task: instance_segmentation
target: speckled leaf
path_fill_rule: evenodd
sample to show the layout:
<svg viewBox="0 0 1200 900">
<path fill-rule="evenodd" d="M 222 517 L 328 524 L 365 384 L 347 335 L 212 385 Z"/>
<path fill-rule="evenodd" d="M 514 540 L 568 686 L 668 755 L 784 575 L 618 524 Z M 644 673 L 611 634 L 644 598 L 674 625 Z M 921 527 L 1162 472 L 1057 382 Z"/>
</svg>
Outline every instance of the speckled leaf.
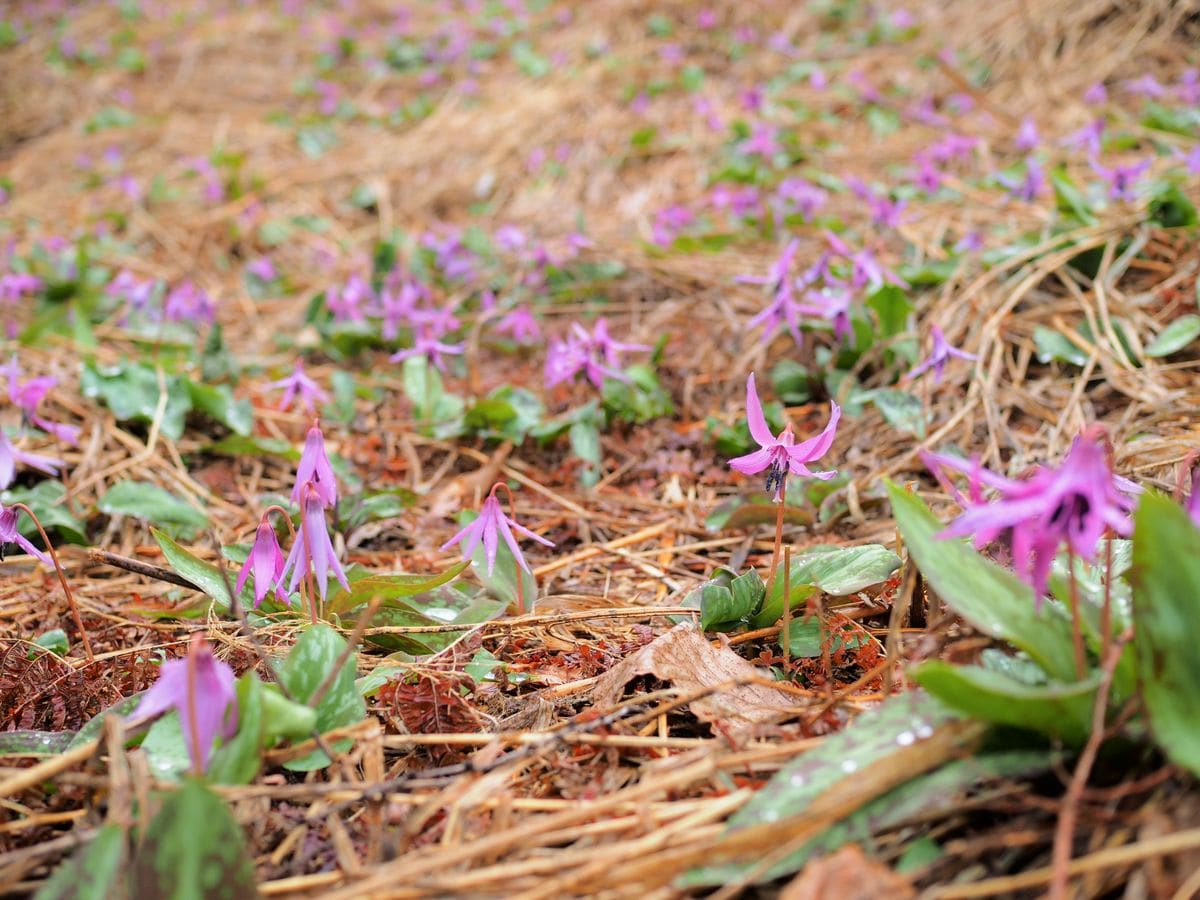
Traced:
<svg viewBox="0 0 1200 900">
<path fill-rule="evenodd" d="M 1066 682 L 1074 679 L 1073 653 L 1068 621 L 1047 603 L 1037 612 L 1032 589 L 1009 571 L 986 559 L 961 540 L 942 540 L 936 536 L 945 528 L 929 511 L 918 497 L 890 483 L 888 489 L 895 519 L 909 553 L 925 578 L 948 606 L 982 632 L 996 638 L 1007 640 L 1024 650 L 1054 678 Z"/>
<path fill-rule="evenodd" d="M 236 581 L 236 572 L 228 570 L 228 589 L 225 580 L 216 566 L 202 560 L 181 546 L 163 532 L 152 529 L 152 534 L 172 569 L 192 583 L 211 598 L 221 612 L 227 612 L 229 607 L 227 590 L 231 591 Z M 248 583 L 238 597 L 246 610 L 253 607 L 253 591 Z"/>
<path fill-rule="evenodd" d="M 906 748 L 932 736 L 938 728 L 961 719 L 959 714 L 924 692 L 917 691 L 890 698 L 875 709 L 863 713 L 842 731 L 830 735 L 817 747 L 796 758 L 777 773 L 728 823 L 731 829 L 774 822 L 802 814 L 817 798 L 843 780 L 855 777 L 855 773 L 877 763 L 899 749 Z M 686 884 L 692 886 L 724 883 L 744 870 L 739 866 L 721 866 L 694 871 L 686 877 Z M 775 878 L 802 865 L 804 857 L 798 854 L 772 869 L 764 878 Z M 800 854 L 813 852 L 807 847 Z"/>
<path fill-rule="evenodd" d="M 0 732 L 0 756 L 46 756 L 55 755 L 67 749 L 75 735 L 73 731 L 23 731 Z"/>
<path fill-rule="evenodd" d="M 328 625 L 319 624 L 306 630 L 278 670 L 280 680 L 298 701 L 307 703 L 324 681 L 346 646 L 346 640 Z M 346 659 L 332 685 L 317 706 L 317 730 L 322 733 L 358 722 L 366 715 L 366 706 L 355 685 L 356 668 L 354 658 Z M 285 767 L 294 771 L 308 771 L 328 765 L 330 761 L 323 751 L 317 750 L 301 758 L 287 763 Z M 335 749 L 341 750 L 350 747 L 349 740 L 333 744 Z"/>
<path fill-rule="evenodd" d="M 79 849 L 55 869 L 54 873 L 35 894 L 35 900 L 109 900 L 128 896 L 128 889 L 124 882 L 124 865 L 128 847 L 126 832 L 119 825 L 103 825 L 91 841 Z"/>
<path fill-rule="evenodd" d="M 1085 681 L 1068 683 L 1054 682 L 1043 685 L 1030 685 L 1000 671 L 974 666 L 954 666 L 939 660 L 931 660 L 914 669 L 912 676 L 916 682 L 948 705 L 964 713 L 985 721 L 1038 731 L 1077 747 L 1089 734 L 1092 709 L 1099 680 L 1098 672 Z"/>
<path fill-rule="evenodd" d="M 110 516 L 121 515 L 142 519 L 161 528 L 174 537 L 192 538 L 207 526 L 208 520 L 204 513 L 155 484 L 147 482 L 125 481 L 112 485 L 99 500 L 97 506 L 100 511 Z"/>
<path fill-rule="evenodd" d="M 188 779 L 179 790 L 167 795 L 159 812 L 150 825 L 133 862 L 131 875 L 134 895 L 162 900 L 240 900 L 257 897 L 254 867 L 245 849 L 243 832 L 232 817 L 224 801 L 197 781 Z"/>
<path fill-rule="evenodd" d="M 1196 615 L 1196 599 L 1200 594 L 1200 534 L 1184 510 L 1161 495 L 1149 493 L 1142 497 L 1136 512 L 1133 557 L 1134 608 L 1137 627 L 1135 651 L 1143 695 L 1155 738 L 1171 760 L 1200 775 L 1200 695 L 1195 688 L 1200 682 L 1200 622 Z"/>
<path fill-rule="evenodd" d="M 848 596 L 885 580 L 900 566 L 900 561 L 894 552 L 877 543 L 853 547 L 834 548 L 793 558 L 788 580 L 792 609 L 798 608 L 815 589 L 834 597 Z M 762 607 L 750 623 L 752 628 L 769 627 L 783 615 L 783 597 L 784 579 L 782 569 L 777 575 Z"/>
<path fill-rule="evenodd" d="M 1149 357 L 1158 357 L 1167 356 L 1181 350 L 1200 336 L 1200 316 L 1193 314 L 1188 314 L 1175 319 L 1145 348 L 1145 355 Z"/>
<path fill-rule="evenodd" d="M 128 716 L 139 705 L 145 691 L 134 694 L 123 699 L 107 709 L 97 714 L 85 724 L 73 737 L 64 749 L 69 750 L 100 737 L 104 726 L 104 719 L 107 715 Z"/>
<path fill-rule="evenodd" d="M 146 757 L 151 772 L 156 778 L 166 781 L 177 781 L 190 769 L 191 765 L 178 712 L 171 710 L 155 721 L 147 732 L 141 744 L 141 748 Z"/>
<path fill-rule="evenodd" d="M 385 606 L 391 601 L 399 600 L 424 593 L 451 581 L 464 571 L 470 563 L 464 560 L 437 574 L 430 575 L 414 574 L 379 574 L 364 570 L 350 573 L 348 578 L 352 590 L 341 589 L 329 599 L 328 608 L 331 613 L 342 614 L 368 603 L 372 598 L 379 597 Z"/>
</svg>

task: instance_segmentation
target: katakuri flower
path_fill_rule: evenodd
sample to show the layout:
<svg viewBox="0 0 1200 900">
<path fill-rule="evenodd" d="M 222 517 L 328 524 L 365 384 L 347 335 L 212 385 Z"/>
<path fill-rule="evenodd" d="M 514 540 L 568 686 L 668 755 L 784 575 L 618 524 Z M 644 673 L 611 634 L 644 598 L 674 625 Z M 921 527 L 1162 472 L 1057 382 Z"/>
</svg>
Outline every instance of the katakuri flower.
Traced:
<svg viewBox="0 0 1200 900">
<path fill-rule="evenodd" d="M 237 704 L 234 672 L 227 664 L 215 658 L 202 636 L 198 633 L 193 636 L 187 657 L 164 662 L 158 679 L 142 698 L 130 718 L 143 719 L 159 715 L 171 709 L 178 711 L 186 748 L 195 774 L 201 774 L 206 771 L 214 740 L 218 736 L 227 741 L 237 732 Z"/>
<path fill-rule="evenodd" d="M 274 530 L 269 520 L 269 515 L 263 515 L 257 529 L 255 541 L 237 579 L 235 592 L 240 594 L 249 576 L 254 575 L 254 609 L 258 608 L 273 586 L 279 600 L 286 600 L 280 581 L 284 571 L 285 561 Z"/>
<path fill-rule="evenodd" d="M 493 573 L 501 536 L 518 563 L 527 572 L 531 572 L 515 538 L 513 530 L 548 547 L 553 547 L 554 543 L 505 516 L 495 491 L 501 486 L 498 482 L 492 488 L 482 506 L 478 517 L 450 538 L 440 549 L 445 550 L 456 544 L 461 544 L 464 559 L 468 559 L 482 540 L 487 562 L 487 572 L 490 577 Z"/>
<path fill-rule="evenodd" d="M 65 464 L 63 460 L 38 454 L 21 451 L 13 446 L 6 432 L 0 427 L 0 489 L 6 488 L 11 484 L 15 477 L 17 462 L 51 475 L 57 475 L 59 467 Z"/>
<path fill-rule="evenodd" d="M 330 571 L 348 592 L 350 587 L 345 574 L 339 562 L 329 534 L 325 516 L 325 505 L 317 483 L 309 480 L 302 486 L 300 503 L 302 511 L 300 526 L 280 577 L 290 571 L 291 575 L 286 591 L 288 595 L 297 590 L 302 580 L 312 567 L 322 604 L 326 600 Z"/>
<path fill-rule="evenodd" d="M 278 407 L 281 411 L 290 409 L 298 395 L 309 414 L 315 412 L 315 402 L 326 402 L 328 397 L 319 384 L 306 374 L 302 360 L 297 358 L 292 374 L 282 379 L 268 383 L 261 388 L 263 392 L 282 389 L 284 393 Z"/>
<path fill-rule="evenodd" d="M 323 435 L 318 421 L 314 421 L 307 434 L 305 444 L 297 470 L 296 480 L 291 496 L 292 503 L 301 504 L 303 488 L 310 483 L 315 487 L 317 494 L 327 508 L 335 505 L 337 498 L 336 480 L 326 452 Z"/>
<path fill-rule="evenodd" d="M 746 415 L 751 435 L 760 446 L 759 450 L 730 460 L 729 466 L 744 474 L 757 474 L 767 470 L 766 491 L 775 490 L 774 499 L 781 502 L 788 474 L 827 480 L 836 476 L 836 470 L 814 473 L 806 465 L 820 458 L 829 450 L 835 437 L 841 410 L 836 402 L 832 402 L 829 422 L 819 435 L 797 444 L 789 422 L 779 436 L 772 435 L 766 421 L 756 389 L 754 373 L 747 380 L 746 401 Z"/>
<path fill-rule="evenodd" d="M 21 409 L 26 420 L 65 443 L 74 446 L 78 443 L 80 430 L 78 426 L 53 422 L 39 414 L 38 408 L 48 392 L 58 384 L 58 379 L 53 376 L 40 376 L 20 384 L 20 370 L 15 353 L 5 371 L 8 381 L 8 394 L 10 401 Z"/>
<path fill-rule="evenodd" d="M 1078 436 L 1059 468 L 1038 467 L 1029 479 L 1011 480 L 985 469 L 979 463 L 952 456 L 922 452 L 923 461 L 941 478 L 941 469 L 947 468 L 966 474 L 972 481 L 972 496 L 965 511 L 937 536 L 943 538 L 974 536 L 974 544 L 979 550 L 1009 530 L 1015 572 L 1034 589 L 1039 601 L 1046 594 L 1049 572 L 1058 549 L 1064 542 L 1075 555 L 1087 561 L 1094 560 L 1098 542 L 1108 528 L 1122 537 L 1131 534 L 1132 496 L 1141 490 L 1137 485 L 1112 473 L 1104 447 L 1089 435 Z M 1000 492 L 1000 499 L 992 503 L 981 503 L 981 485 Z"/>
<path fill-rule="evenodd" d="M 53 565 L 51 559 L 42 551 L 37 548 L 20 533 L 17 526 L 18 510 L 13 508 L 6 508 L 0 505 L 0 562 L 4 557 L 4 546 L 10 543 L 15 544 L 27 553 L 37 558 L 47 565 Z"/>
<path fill-rule="evenodd" d="M 940 384 L 946 364 L 951 357 L 973 361 L 978 359 L 977 355 L 966 352 L 950 345 L 946 339 L 941 328 L 936 324 L 931 326 L 931 330 L 933 346 L 929 356 L 905 375 L 906 379 L 915 379 L 932 368 L 934 375 L 934 384 Z"/>
</svg>

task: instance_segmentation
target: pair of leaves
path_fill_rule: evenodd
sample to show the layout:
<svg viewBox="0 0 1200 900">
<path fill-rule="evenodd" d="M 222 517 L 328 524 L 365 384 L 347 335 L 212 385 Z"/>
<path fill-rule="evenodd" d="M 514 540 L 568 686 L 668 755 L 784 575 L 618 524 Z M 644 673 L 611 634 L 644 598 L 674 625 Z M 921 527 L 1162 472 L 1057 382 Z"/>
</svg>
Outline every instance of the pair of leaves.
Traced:
<svg viewBox="0 0 1200 900">
<path fill-rule="evenodd" d="M 223 800 L 198 781 L 188 779 L 178 791 L 168 794 L 139 846 L 132 850 L 128 832 L 117 824 L 103 825 L 88 844 L 63 863 L 37 893 L 36 900 L 103 900 L 110 897 L 137 896 L 190 900 L 240 900 L 257 896 L 254 865 L 245 847 L 244 835 Z"/>
<path fill-rule="evenodd" d="M 85 362 L 81 376 L 81 391 L 86 397 L 102 400 L 120 421 L 153 422 L 162 403 L 160 426 L 163 434 L 175 440 L 182 436 L 187 415 L 194 410 L 202 413 L 240 435 L 249 435 L 252 424 L 252 407 L 248 400 L 236 400 L 229 385 L 210 385 L 195 381 L 183 375 L 165 375 L 147 365 L 127 360 L 116 366 L 102 367 L 90 361 Z"/>
</svg>

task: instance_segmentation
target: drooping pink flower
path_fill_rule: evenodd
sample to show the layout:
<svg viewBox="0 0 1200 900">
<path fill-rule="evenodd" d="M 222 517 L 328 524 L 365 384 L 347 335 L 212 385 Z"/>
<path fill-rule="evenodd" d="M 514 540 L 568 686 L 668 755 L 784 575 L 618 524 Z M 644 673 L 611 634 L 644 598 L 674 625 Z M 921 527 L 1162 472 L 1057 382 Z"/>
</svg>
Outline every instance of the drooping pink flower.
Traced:
<svg viewBox="0 0 1200 900">
<path fill-rule="evenodd" d="M 315 411 L 315 402 L 326 402 L 328 397 L 319 384 L 306 374 L 302 360 L 297 358 L 292 374 L 282 379 L 270 382 L 262 387 L 262 391 L 284 390 L 278 409 L 289 410 L 298 395 L 309 413 Z"/>
<path fill-rule="evenodd" d="M 237 732 L 237 705 L 234 673 L 227 664 L 215 658 L 202 636 L 198 633 L 193 635 L 187 658 L 164 662 L 158 679 L 142 698 L 130 718 L 143 719 L 161 714 L 171 709 L 178 710 L 185 743 L 194 772 L 198 774 L 206 771 L 214 739 L 219 736 L 226 741 Z"/>
<path fill-rule="evenodd" d="M 414 339 L 414 346 L 410 348 L 396 352 L 389 357 L 390 362 L 400 362 L 413 357 L 423 357 L 440 371 L 445 372 L 445 362 L 442 355 L 463 355 L 465 344 L 449 344 L 441 341 L 432 335 L 428 329 L 423 329 Z"/>
<path fill-rule="evenodd" d="M 747 380 L 746 403 L 747 421 L 752 438 L 759 444 L 759 450 L 730 460 L 729 466 L 746 475 L 768 471 L 766 490 L 775 490 L 774 499 L 780 502 L 788 474 L 825 480 L 835 477 L 837 471 L 813 472 L 806 465 L 821 458 L 829 449 L 835 437 L 841 411 L 836 402 L 832 402 L 829 422 L 819 435 L 797 444 L 789 422 L 779 436 L 772 435 L 765 419 L 756 389 L 753 372 Z"/>
<path fill-rule="evenodd" d="M 934 324 L 931 328 L 932 341 L 933 345 L 929 356 L 906 374 L 905 378 L 913 380 L 932 368 L 934 375 L 934 384 L 940 384 L 946 364 L 951 357 L 973 361 L 978 359 L 977 355 L 966 352 L 950 345 L 946 339 L 942 330 L 938 325 Z"/>
<path fill-rule="evenodd" d="M 325 503 L 316 481 L 308 481 L 303 485 L 300 493 L 301 519 L 294 542 L 280 577 L 291 571 L 291 576 L 286 590 L 288 594 L 296 591 L 311 567 L 322 602 L 326 599 L 330 572 L 348 592 L 350 587 L 330 538 L 325 516 Z"/>
<path fill-rule="evenodd" d="M 1018 130 L 1015 141 L 1015 145 L 1018 150 L 1022 152 L 1028 152 L 1036 148 L 1039 142 L 1039 135 L 1034 118 L 1027 116 L 1022 121 Z"/>
<path fill-rule="evenodd" d="M 254 575 L 254 608 L 258 608 L 273 587 L 279 600 L 286 600 L 280 581 L 284 571 L 285 561 L 268 515 L 264 515 L 257 528 L 255 541 L 237 579 L 235 591 L 240 594 L 249 576 Z"/>
<path fill-rule="evenodd" d="M 1083 102 L 1090 105 L 1099 105 L 1107 102 L 1108 97 L 1108 93 L 1104 83 L 1098 81 L 1089 86 L 1083 95 Z"/>
<path fill-rule="evenodd" d="M 1039 599 L 1046 593 L 1047 579 L 1057 550 L 1065 542 L 1075 555 L 1089 562 L 1095 558 L 1098 542 L 1107 528 L 1124 537 L 1132 532 L 1130 514 L 1134 502 L 1131 495 L 1141 491 L 1135 484 L 1112 474 L 1104 448 L 1089 435 L 1081 435 L 1074 443 L 1059 468 L 1038 467 L 1030 478 L 1016 481 L 989 471 L 978 463 L 951 456 L 922 452 L 926 465 L 938 474 L 944 467 L 968 475 L 976 484 L 996 489 L 1001 496 L 995 502 L 983 504 L 979 487 L 973 487 L 973 498 L 963 513 L 937 536 L 944 538 L 974 536 L 975 547 L 982 548 L 1008 530 L 1011 536 L 1014 571 L 1033 588 Z"/>
<path fill-rule="evenodd" d="M 481 540 L 484 547 L 489 577 L 493 574 L 498 549 L 499 539 L 503 538 L 519 565 L 527 571 L 531 571 L 513 534 L 513 530 L 548 547 L 554 547 L 553 543 L 506 516 L 495 493 L 499 485 L 495 485 L 482 505 L 479 516 L 449 539 L 440 549 L 445 550 L 456 544 L 461 544 L 464 559 L 469 559 Z"/>
<path fill-rule="evenodd" d="M 298 465 L 295 484 L 291 496 L 292 503 L 301 504 L 303 489 L 310 484 L 314 486 L 319 497 L 325 506 L 332 507 L 337 502 L 337 489 L 336 480 L 326 452 L 323 435 L 318 422 L 314 421 L 307 434 L 304 448 Z"/>
<path fill-rule="evenodd" d="M 0 506 L 0 562 L 4 557 L 4 546 L 10 543 L 15 544 L 27 553 L 37 558 L 48 566 L 53 564 L 51 558 L 44 552 L 36 547 L 21 534 L 17 525 L 19 511 L 13 508 Z"/>
<path fill-rule="evenodd" d="M 38 408 L 48 392 L 58 384 L 58 379 L 52 376 L 43 376 L 31 379 L 22 384 L 19 382 L 20 370 L 15 353 L 5 368 L 8 382 L 8 393 L 10 401 L 21 409 L 25 418 L 44 431 L 72 446 L 77 445 L 80 431 L 78 426 L 53 422 L 40 415 Z"/>
<path fill-rule="evenodd" d="M 66 464 L 63 460 L 51 457 L 19 450 L 13 446 L 6 432 L 0 427 L 0 489 L 4 489 L 11 485 L 15 477 L 17 463 L 25 465 L 50 475 L 56 475 L 59 468 Z"/>
</svg>

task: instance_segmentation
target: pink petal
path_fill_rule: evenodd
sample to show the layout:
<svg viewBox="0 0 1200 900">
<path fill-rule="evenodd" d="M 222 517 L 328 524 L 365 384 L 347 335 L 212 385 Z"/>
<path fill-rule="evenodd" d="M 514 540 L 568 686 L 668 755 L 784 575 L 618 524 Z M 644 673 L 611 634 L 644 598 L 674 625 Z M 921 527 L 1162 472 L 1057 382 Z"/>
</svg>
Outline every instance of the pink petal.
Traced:
<svg viewBox="0 0 1200 900">
<path fill-rule="evenodd" d="M 841 410 L 836 402 L 831 402 L 831 414 L 828 424 L 820 434 L 788 449 L 788 455 L 794 461 L 803 463 L 819 459 L 827 452 L 836 436 L 836 431 L 840 418 Z"/>
<path fill-rule="evenodd" d="M 735 458 L 729 461 L 730 467 L 744 474 L 756 474 L 763 471 L 771 464 L 774 454 L 773 448 L 764 448 L 749 454 Z"/>
<path fill-rule="evenodd" d="M 746 411 L 747 421 L 751 435 L 759 445 L 764 447 L 773 445 L 776 441 L 766 422 L 756 389 L 754 372 L 749 375 L 747 382 L 746 401 Z"/>
</svg>

